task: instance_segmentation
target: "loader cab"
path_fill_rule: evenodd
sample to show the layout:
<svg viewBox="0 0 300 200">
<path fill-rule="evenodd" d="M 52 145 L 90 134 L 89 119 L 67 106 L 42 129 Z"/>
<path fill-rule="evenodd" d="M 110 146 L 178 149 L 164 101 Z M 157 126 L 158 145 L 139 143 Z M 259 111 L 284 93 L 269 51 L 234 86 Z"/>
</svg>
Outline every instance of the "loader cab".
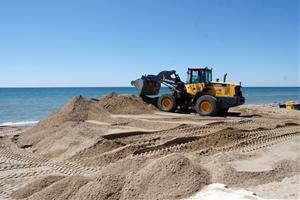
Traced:
<svg viewBox="0 0 300 200">
<path fill-rule="evenodd" d="M 210 69 L 206 67 L 207 68 L 188 68 L 187 75 L 187 84 L 198 83 L 202 82 L 207 83 L 212 81 L 212 69 Z"/>
</svg>

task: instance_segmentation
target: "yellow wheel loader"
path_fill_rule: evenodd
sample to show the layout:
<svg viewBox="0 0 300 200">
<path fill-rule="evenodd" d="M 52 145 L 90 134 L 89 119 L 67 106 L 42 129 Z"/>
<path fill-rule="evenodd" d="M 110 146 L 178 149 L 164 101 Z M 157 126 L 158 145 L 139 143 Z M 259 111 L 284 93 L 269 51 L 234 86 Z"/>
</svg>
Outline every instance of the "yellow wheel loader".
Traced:
<svg viewBox="0 0 300 200">
<path fill-rule="evenodd" d="M 209 116 L 216 115 L 222 113 L 226 113 L 230 107 L 241 105 L 245 102 L 245 98 L 242 95 L 241 88 L 241 84 L 237 84 L 226 82 L 226 75 L 225 73 L 223 82 L 217 80 L 212 82 L 212 69 L 206 68 L 188 68 L 187 75 L 187 81 L 184 83 L 177 74 L 175 70 L 169 71 L 163 71 L 156 75 L 146 75 L 130 83 L 137 88 L 141 97 L 148 102 L 154 103 L 160 110 L 168 112 L 174 112 L 175 110 L 179 110 L 195 109 L 200 115 Z M 172 91 L 158 96 L 162 84 L 168 86 Z"/>
</svg>

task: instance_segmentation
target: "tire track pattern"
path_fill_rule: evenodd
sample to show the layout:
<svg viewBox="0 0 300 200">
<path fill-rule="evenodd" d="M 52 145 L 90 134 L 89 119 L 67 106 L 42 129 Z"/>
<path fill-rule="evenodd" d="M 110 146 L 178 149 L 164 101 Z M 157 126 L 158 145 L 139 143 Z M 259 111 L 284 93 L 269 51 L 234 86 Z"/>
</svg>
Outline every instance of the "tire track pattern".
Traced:
<svg viewBox="0 0 300 200">
<path fill-rule="evenodd" d="M 290 140 L 300 135 L 300 125 L 288 125 L 281 123 L 281 127 L 276 128 L 277 122 L 267 126 L 270 129 L 264 129 L 256 130 L 260 127 L 267 128 L 261 124 L 271 124 L 264 121 L 259 122 L 252 120 L 247 120 L 229 120 L 218 122 L 213 122 L 209 124 L 201 126 L 191 125 L 184 124 L 174 128 L 160 131 L 144 132 L 132 132 L 112 134 L 103 136 L 103 140 L 112 140 L 124 144 L 124 146 L 118 148 L 133 147 L 130 151 L 125 151 L 123 158 L 129 156 L 143 156 L 164 155 L 175 152 L 188 152 L 195 151 L 201 155 L 223 151 L 250 152 L 261 148 L 265 148 L 278 143 Z M 9 198 L 12 192 L 19 188 L 9 184 L 10 180 L 16 182 L 41 176 L 54 175 L 63 175 L 68 176 L 77 175 L 90 176 L 102 169 L 104 167 L 89 167 L 79 164 L 80 160 L 76 161 L 57 161 L 44 158 L 36 155 L 25 149 L 12 149 L 6 146 L 1 146 L 0 151 L 0 198 L 5 199 Z M 239 129 L 233 129 L 229 127 L 238 127 Z"/>
<path fill-rule="evenodd" d="M 222 132 L 203 134 L 202 136 L 194 137 L 189 137 L 177 138 L 159 145 L 148 147 L 134 152 L 132 156 L 151 156 L 155 154 L 166 154 L 174 152 L 198 151 L 202 154 L 223 151 L 232 151 L 245 152 L 254 151 L 258 149 L 268 147 L 272 145 L 292 139 L 300 136 L 300 126 L 296 125 L 264 130 L 255 130 L 235 132 L 231 134 L 238 134 L 238 139 L 234 138 L 232 141 L 230 137 L 224 144 L 218 144 L 219 141 L 211 141 L 214 140 L 220 139 L 219 135 L 223 133 Z M 207 145 L 213 142 L 217 144 L 212 146 Z"/>
<path fill-rule="evenodd" d="M 184 124 L 174 128 L 166 130 L 149 132 L 141 132 L 143 131 L 135 132 L 128 132 L 103 136 L 104 139 L 112 140 L 120 142 L 124 144 L 152 145 L 159 144 L 176 137 L 189 137 L 200 136 L 205 134 L 209 134 L 220 131 L 229 127 L 237 127 L 242 130 L 251 130 L 256 129 L 261 127 L 270 128 L 275 128 L 278 123 L 267 123 L 266 120 L 251 120 L 231 120 L 215 122 L 210 123 L 202 126 L 190 125 Z M 284 126 L 284 122 L 280 125 Z"/>
<path fill-rule="evenodd" d="M 0 199 L 9 199 L 11 194 L 20 187 L 17 183 L 22 182 L 26 179 L 31 179 L 42 176 L 53 175 L 63 175 L 67 176 L 76 175 L 90 176 L 97 172 L 102 168 L 98 167 L 84 167 L 77 163 L 73 162 L 58 161 L 46 159 L 33 154 L 25 150 L 12 149 L 5 147 L 1 147 L 0 150 Z"/>
<path fill-rule="evenodd" d="M 0 152 L 0 160 L 5 162 L 7 164 L 3 165 L 0 165 L 0 171 L 6 171 L 10 170 L 19 169 L 39 167 L 49 167 L 56 171 L 66 175 L 84 175 L 88 176 L 100 170 L 101 168 L 84 167 L 76 163 L 59 161 L 53 161 L 45 158 L 39 157 L 28 152 L 18 152 L 12 151 L 9 149 L 1 149 Z M 14 164 L 15 162 L 19 162 L 21 164 Z M 12 160 L 13 162 L 11 163 L 8 161 Z M 24 176 L 22 175 L 20 174 L 20 176 Z M 1 175 L 0 178 L 1 180 Z"/>
<path fill-rule="evenodd" d="M 103 140 L 111 140 L 122 144 L 125 146 L 136 146 L 136 150 L 127 153 L 122 157 L 133 156 L 145 156 L 155 154 L 166 154 L 174 152 L 198 151 L 209 152 L 219 151 L 227 149 L 232 149 L 235 147 L 242 147 L 241 143 L 247 141 L 247 142 L 261 140 L 263 136 L 270 138 L 282 132 L 294 132 L 299 129 L 299 125 L 271 120 L 263 119 L 264 120 L 241 119 L 243 120 L 236 120 L 215 122 L 201 126 L 199 126 L 184 124 L 174 128 L 160 131 L 144 132 L 126 132 L 114 134 L 111 134 L 103 136 Z M 226 140 L 224 144 L 214 144 L 221 140 L 225 138 Z M 233 129 L 230 127 L 236 127 L 239 129 Z M 238 134 L 238 138 L 234 137 Z"/>
</svg>

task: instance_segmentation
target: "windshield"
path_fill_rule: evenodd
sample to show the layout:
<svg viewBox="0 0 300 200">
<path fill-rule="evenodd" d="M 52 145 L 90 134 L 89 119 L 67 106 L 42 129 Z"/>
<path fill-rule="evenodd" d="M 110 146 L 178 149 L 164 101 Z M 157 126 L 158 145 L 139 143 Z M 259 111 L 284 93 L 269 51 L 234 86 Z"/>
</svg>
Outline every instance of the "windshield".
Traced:
<svg viewBox="0 0 300 200">
<path fill-rule="evenodd" d="M 190 70 L 192 71 L 188 71 L 187 76 L 187 83 L 192 83 L 207 82 L 211 82 L 212 80 L 212 70 Z"/>
</svg>

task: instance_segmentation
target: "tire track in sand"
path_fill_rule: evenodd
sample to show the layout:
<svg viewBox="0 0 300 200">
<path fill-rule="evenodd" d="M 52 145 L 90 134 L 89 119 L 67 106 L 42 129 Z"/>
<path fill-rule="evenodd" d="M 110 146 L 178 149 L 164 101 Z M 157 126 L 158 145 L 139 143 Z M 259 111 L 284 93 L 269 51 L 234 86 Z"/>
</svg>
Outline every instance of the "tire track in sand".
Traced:
<svg viewBox="0 0 300 200">
<path fill-rule="evenodd" d="M 142 149 L 134 152 L 133 155 L 136 156 L 150 156 L 154 154 L 166 154 L 174 152 L 187 151 L 199 151 L 204 150 L 204 152 L 233 151 L 232 150 L 244 152 L 253 151 L 257 149 L 266 147 L 275 144 L 289 140 L 300 135 L 300 128 L 299 124 L 294 126 L 289 126 L 271 129 L 263 130 L 242 131 L 232 130 L 232 134 L 236 134 L 237 138 L 229 138 L 225 143 L 218 146 L 220 137 L 222 130 L 217 133 L 208 134 L 198 137 L 188 137 L 178 138 L 164 143 L 160 145 L 155 146 Z M 208 146 L 213 143 L 216 144 L 212 146 Z M 217 138 L 215 134 L 219 134 Z"/>
</svg>

